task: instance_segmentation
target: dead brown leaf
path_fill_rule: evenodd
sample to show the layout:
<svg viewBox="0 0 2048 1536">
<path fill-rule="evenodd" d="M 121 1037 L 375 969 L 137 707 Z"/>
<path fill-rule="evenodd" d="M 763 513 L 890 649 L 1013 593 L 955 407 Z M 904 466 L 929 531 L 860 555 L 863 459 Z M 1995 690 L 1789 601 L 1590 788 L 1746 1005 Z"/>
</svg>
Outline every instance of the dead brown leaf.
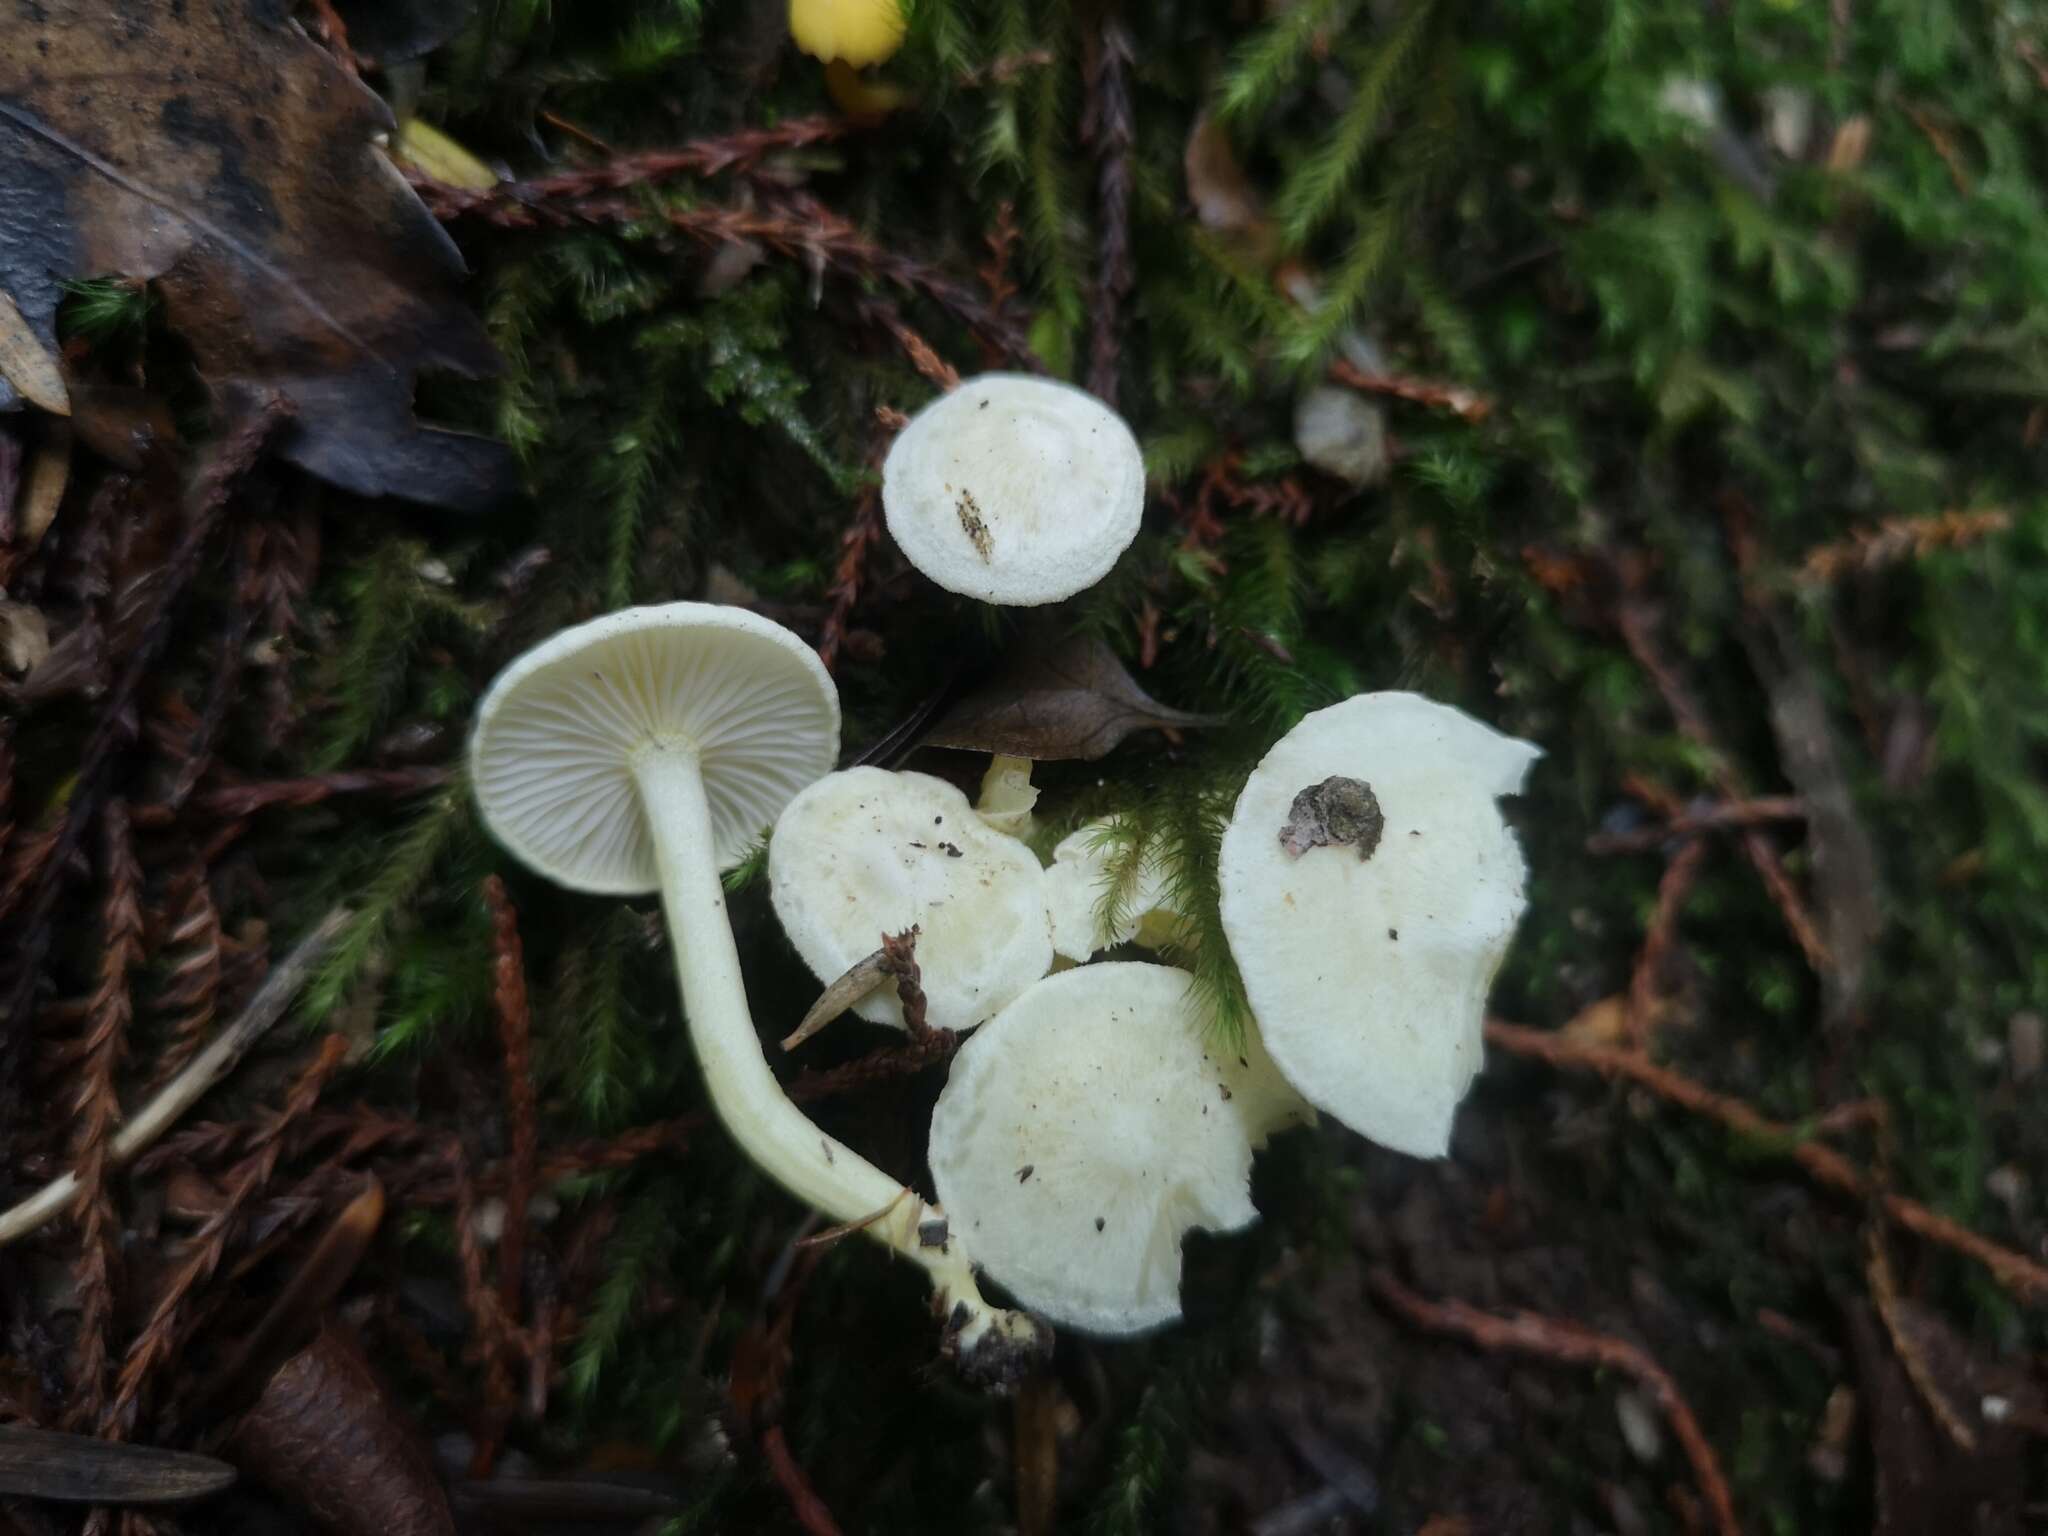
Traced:
<svg viewBox="0 0 2048 1536">
<path fill-rule="evenodd" d="M 105 7 L 81 0 L 41 0 L 10 21 L 0 57 L 0 281 L 36 337 L 52 348 L 62 280 L 112 274 L 156 280 L 167 323 L 189 343 L 200 373 L 215 390 L 238 381 L 282 391 L 297 409 L 278 451 L 318 476 L 352 491 L 475 509 L 500 498 L 510 486 L 510 457 L 491 440 L 419 426 L 410 412 L 415 376 L 424 369 L 478 376 L 496 368 L 494 351 L 457 294 L 464 267 L 452 244 L 372 141 L 394 125 L 386 107 L 268 0 L 224 0 L 218 5 Z M 0 381 L 0 410 L 19 403 L 16 387 Z"/>
<path fill-rule="evenodd" d="M 223 1453 L 330 1536 L 453 1536 L 455 1526 L 444 1492 L 413 1426 L 378 1381 L 354 1336 L 330 1321 L 314 1341 L 279 1370 L 228 1441 Z"/>
<path fill-rule="evenodd" d="M 1039 761 L 1101 758 L 1138 730 L 1201 728 L 1219 723 L 1218 717 L 1188 713 L 1162 705 L 1139 687 L 1111 649 L 1098 638 L 1083 636 L 1060 642 L 1048 650 L 1031 650 L 948 712 L 926 738 L 926 745 L 1014 755 Z"/>
</svg>

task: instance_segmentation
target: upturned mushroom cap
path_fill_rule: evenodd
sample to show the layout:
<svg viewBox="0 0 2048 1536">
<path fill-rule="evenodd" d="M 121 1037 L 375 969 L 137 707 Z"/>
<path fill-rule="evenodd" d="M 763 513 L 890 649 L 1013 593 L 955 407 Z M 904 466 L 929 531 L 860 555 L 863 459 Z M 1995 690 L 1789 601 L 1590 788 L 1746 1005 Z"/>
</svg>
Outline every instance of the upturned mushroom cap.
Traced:
<svg viewBox="0 0 2048 1536">
<path fill-rule="evenodd" d="M 1221 917 L 1267 1047 L 1280 1070 L 1310 1103 L 1384 1146 L 1417 1156 L 1444 1155 L 1456 1107 L 1481 1064 L 1484 1002 L 1525 903 L 1523 857 L 1495 799 L 1517 791 L 1540 750 L 1412 693 L 1362 695 L 1309 715 L 1276 745 L 1247 780 L 1221 844 Z"/>
<path fill-rule="evenodd" d="M 634 761 L 648 750 L 686 746 L 698 754 L 721 869 L 739 861 L 799 789 L 830 770 L 838 752 L 839 712 L 835 687 L 814 653 L 791 632 L 743 609 L 685 602 L 623 610 L 566 630 L 520 657 L 502 672 L 480 705 L 470 753 L 472 784 L 489 830 L 519 859 L 563 885 L 592 893 L 631 895 L 656 890 L 660 879 L 634 776 Z"/>
<path fill-rule="evenodd" d="M 1054 849 L 1054 861 L 1046 873 L 1047 897 L 1054 951 L 1063 958 L 1084 962 L 1102 949 L 1138 938 L 1147 915 L 1168 910 L 1167 875 L 1149 849 L 1142 852 L 1130 888 L 1116 905 L 1115 922 L 1105 922 L 1107 898 L 1127 852 L 1113 835 L 1113 817 L 1089 822 L 1062 840 Z"/>
<path fill-rule="evenodd" d="M 1072 386 L 1024 375 L 993 373 L 969 379 L 919 412 L 897 438 L 884 464 L 883 497 L 888 530 L 911 563 L 943 588 L 994 604 L 1038 605 L 1068 597 L 1100 581 L 1138 532 L 1144 500 L 1144 467 L 1138 444 L 1121 418 L 1092 396 Z"/>
<path fill-rule="evenodd" d="M 1178 1318 L 1182 1238 L 1191 1227 L 1230 1232 L 1256 1220 L 1248 1181 L 1258 1129 L 1248 1123 L 1240 1062 L 1206 1045 L 1188 973 L 1164 966 L 1113 962 L 1064 971 L 1038 982 L 982 1028 L 956 1055 L 932 1118 L 930 1160 L 940 1202 L 978 1263 L 1031 1310 L 1067 1327 L 1104 1334 L 1136 1333 Z"/>
<path fill-rule="evenodd" d="M 979 1024 L 1045 974 L 1052 961 L 1041 868 L 1027 846 L 986 826 L 961 791 L 935 777 L 859 766 L 824 777 L 793 799 L 776 824 L 768 858 L 773 904 L 789 939 L 820 980 L 830 982 L 878 948 L 882 934 L 920 927 L 916 953 L 931 1026 L 959 1030 Z M 893 987 L 883 987 L 854 1006 L 863 1019 L 903 1027 L 902 1007 Z"/>
</svg>

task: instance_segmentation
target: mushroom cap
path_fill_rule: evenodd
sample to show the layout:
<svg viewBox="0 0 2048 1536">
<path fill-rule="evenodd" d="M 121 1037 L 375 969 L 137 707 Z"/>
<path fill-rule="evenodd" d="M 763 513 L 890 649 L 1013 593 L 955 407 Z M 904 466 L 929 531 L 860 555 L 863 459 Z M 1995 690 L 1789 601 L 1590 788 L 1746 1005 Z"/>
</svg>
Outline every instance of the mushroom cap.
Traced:
<svg viewBox="0 0 2048 1536">
<path fill-rule="evenodd" d="M 1257 1219 L 1248 1188 L 1256 1130 L 1245 1119 L 1246 1097 L 1233 1089 L 1240 1063 L 1204 1043 L 1202 1015 L 1186 971 L 1146 963 L 1111 962 L 1063 971 L 1036 983 L 981 1029 L 957 1054 L 931 1120 L 930 1161 L 940 1202 L 977 1262 L 1032 1311 L 1082 1332 L 1128 1335 L 1178 1318 L 1181 1242 L 1188 1228 L 1234 1231 Z"/>
<path fill-rule="evenodd" d="M 1069 385 L 1025 375 L 994 373 L 973 377 L 925 407 L 896 438 L 883 467 L 883 500 L 889 532 L 912 564 L 943 588 L 994 604 L 1037 605 L 1068 597 L 1100 581 L 1138 532 L 1144 502 L 1144 467 L 1138 444 L 1123 420 L 1095 397 Z"/>
<path fill-rule="evenodd" d="M 919 926 L 916 954 L 932 1027 L 962 1030 L 979 1024 L 1044 975 L 1053 959 L 1044 900 L 1044 871 L 1026 845 L 986 826 L 959 789 L 928 775 L 857 766 L 819 779 L 791 801 L 776 824 L 768 855 L 772 900 L 787 936 L 820 980 L 830 982 L 877 949 L 883 936 Z M 870 1021 L 904 1027 L 902 1007 L 894 987 L 882 987 L 857 1003 L 854 1010 Z"/>
<path fill-rule="evenodd" d="M 1113 833 L 1114 818 L 1104 817 L 1087 823 L 1063 839 L 1053 850 L 1054 861 L 1045 874 L 1053 948 L 1063 958 L 1084 962 L 1100 950 L 1135 939 L 1147 914 L 1169 908 L 1168 878 L 1151 848 L 1141 852 L 1135 876 L 1112 924 L 1105 922 L 1104 902 L 1124 852 Z"/>
<path fill-rule="evenodd" d="M 697 750 L 720 869 L 739 863 L 798 790 L 829 771 L 838 753 L 839 711 L 835 686 L 812 650 L 787 629 L 739 608 L 683 602 L 622 610 L 565 630 L 518 658 L 499 675 L 479 706 L 470 752 L 471 780 L 486 823 L 495 837 L 525 863 L 570 889 L 626 896 L 658 889 L 659 873 L 634 774 L 635 758 L 652 744 L 688 743 Z"/>
<path fill-rule="evenodd" d="M 1525 904 L 1523 858 L 1495 798 L 1518 791 L 1539 750 L 1440 704 L 1406 692 L 1361 695 L 1304 717 L 1250 774 L 1221 843 L 1221 918 L 1267 1047 L 1280 1070 L 1310 1103 L 1384 1146 L 1420 1157 L 1445 1154 L 1456 1107 L 1481 1064 L 1484 1001 Z M 1336 779 L 1368 785 L 1382 819 L 1376 836 L 1338 812 L 1318 830 L 1307 793 Z"/>
<path fill-rule="evenodd" d="M 793 39 L 803 52 L 828 63 L 838 59 L 858 69 L 882 62 L 898 52 L 907 31 L 907 19 L 898 0 L 790 0 L 789 23 Z"/>
</svg>

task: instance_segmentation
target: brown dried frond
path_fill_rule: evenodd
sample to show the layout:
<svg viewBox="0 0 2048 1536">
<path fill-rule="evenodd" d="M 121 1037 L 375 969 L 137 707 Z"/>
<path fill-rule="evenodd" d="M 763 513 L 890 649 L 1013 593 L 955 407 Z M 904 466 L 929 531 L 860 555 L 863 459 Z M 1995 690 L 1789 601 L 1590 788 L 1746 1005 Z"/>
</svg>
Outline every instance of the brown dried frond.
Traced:
<svg viewBox="0 0 2048 1536">
<path fill-rule="evenodd" d="M 119 1246 L 118 1221 L 108 1183 L 108 1155 L 121 1112 L 113 1078 L 123 1055 L 134 1006 L 128 978 L 143 953 L 142 878 L 123 801 L 108 803 L 104 815 L 102 954 L 98 981 L 89 1009 L 78 1088 L 73 1101 L 73 1153 L 80 1188 L 74 1208 L 82 1236 L 76 1269 L 80 1316 L 75 1352 L 70 1420 L 75 1424 L 91 1423 L 104 1405 Z"/>
<path fill-rule="evenodd" d="M 194 862 L 181 869 L 172 881 L 165 900 L 161 946 L 169 961 L 169 972 L 154 1001 L 155 1011 L 168 1022 L 168 1038 L 151 1078 L 153 1089 L 169 1079 L 203 1046 L 217 1014 L 222 984 L 223 931 L 204 865 Z"/>
<path fill-rule="evenodd" d="M 1811 551 L 1799 567 L 1798 580 L 1806 585 L 1826 585 L 1851 572 L 1870 572 L 1909 560 L 1919 560 L 1942 550 L 1964 547 L 2011 528 L 2011 514 L 2000 508 L 1971 511 L 1955 509 L 1923 517 L 1894 517 Z"/>
<path fill-rule="evenodd" d="M 1098 161 L 1098 252 L 1091 308 L 1091 354 L 1088 379 L 1089 390 L 1114 408 L 1117 403 L 1122 307 L 1135 285 L 1136 274 L 1131 245 L 1131 159 L 1136 133 L 1130 82 L 1135 53 L 1129 32 L 1114 12 L 1105 12 L 1090 39 L 1086 60 L 1086 101 L 1081 125 L 1082 139 L 1093 147 Z"/>
<path fill-rule="evenodd" d="M 283 1105 L 269 1116 L 250 1140 L 250 1149 L 225 1180 L 223 1202 L 194 1235 L 187 1250 L 165 1282 L 149 1320 L 129 1350 L 120 1373 L 113 1401 L 101 1418 L 101 1430 L 125 1434 L 133 1428 L 152 1378 L 179 1355 L 190 1334 L 186 1312 L 194 1295 L 219 1268 L 243 1214 L 271 1180 L 293 1127 L 311 1112 L 325 1086 L 347 1058 L 347 1041 L 332 1033 L 322 1038 L 312 1059 L 289 1088 Z"/>
<path fill-rule="evenodd" d="M 862 490 L 853 516 L 841 537 L 839 557 L 834 568 L 833 580 L 826 593 L 827 612 L 816 649 L 827 670 L 833 669 L 846 638 L 849 619 L 861 593 L 868 556 L 882 537 L 883 518 L 879 487 L 871 485 Z"/>
</svg>

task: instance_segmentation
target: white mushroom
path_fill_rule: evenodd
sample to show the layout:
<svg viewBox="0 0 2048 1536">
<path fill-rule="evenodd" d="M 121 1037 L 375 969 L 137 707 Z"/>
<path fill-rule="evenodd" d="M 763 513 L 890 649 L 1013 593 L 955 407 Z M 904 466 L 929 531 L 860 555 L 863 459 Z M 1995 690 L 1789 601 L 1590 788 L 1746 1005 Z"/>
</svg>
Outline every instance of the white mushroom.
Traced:
<svg viewBox="0 0 2048 1536">
<path fill-rule="evenodd" d="M 827 772 L 837 752 L 839 713 L 834 685 L 810 649 L 782 627 L 738 609 L 679 603 L 615 613 L 563 632 L 510 664 L 481 703 L 471 749 L 471 777 L 487 826 L 519 859 L 571 889 L 621 895 L 660 890 L 669 926 L 685 1013 L 711 1102 L 746 1154 L 793 1194 L 925 1267 L 948 1314 L 948 1343 L 969 1373 L 1005 1380 L 1044 1345 L 1042 1330 L 1029 1318 L 987 1307 L 977 1291 L 967 1258 L 935 1209 L 857 1154 L 825 1135 L 790 1102 L 769 1070 L 751 1019 L 719 874 L 738 860 L 798 789 Z"/>
<path fill-rule="evenodd" d="M 1309 715 L 1278 743 L 1249 777 L 1221 843 L 1221 917 L 1264 1039 L 1282 1073 L 1315 1106 L 1386 1147 L 1418 1156 L 1444 1155 L 1454 1114 L 1481 1062 L 1484 1001 L 1525 904 L 1523 856 L 1495 798 L 1517 792 L 1540 750 L 1412 693 L 1362 695 Z"/>
<path fill-rule="evenodd" d="M 959 790 L 932 776 L 856 767 L 819 779 L 792 800 L 777 821 L 768 856 L 773 905 L 793 946 L 822 981 L 832 981 L 876 949 L 883 934 L 920 928 L 916 952 L 932 1027 L 961 1030 L 976 1026 L 1045 974 L 1052 961 L 1042 867 L 1026 845 L 989 827 Z M 903 1027 L 903 1009 L 892 985 L 864 997 L 854 1008 L 864 1019 Z"/>
<path fill-rule="evenodd" d="M 1183 970 L 1141 963 L 1107 963 L 1064 971 L 1038 982 L 981 1029 L 958 1053 L 932 1119 L 930 1159 L 939 1197 L 981 1266 L 1033 1311 L 1086 1332 L 1127 1335 L 1178 1318 L 1181 1240 L 1189 1228 L 1234 1231 L 1257 1219 L 1248 1191 L 1252 1154 L 1268 1132 L 1292 1118 L 1297 1102 L 1255 1050 L 1224 1052 L 1204 1042 L 1204 1016 Z"/>
<path fill-rule="evenodd" d="M 971 378 L 923 409 L 897 437 L 883 466 L 883 500 L 889 532 L 912 564 L 943 588 L 994 604 L 1039 605 L 1068 597 L 1100 581 L 1138 532 L 1143 507 L 1144 473 L 1141 451 L 1125 422 L 1096 398 L 1072 386 L 1024 375 L 993 373 Z"/>
<path fill-rule="evenodd" d="M 1114 817 L 1103 817 L 1082 826 L 1054 847 L 1054 862 L 1046 871 L 1046 890 L 1054 952 L 1064 958 L 1082 962 L 1109 946 L 1169 933 L 1178 916 L 1171 911 L 1170 881 L 1154 849 L 1141 849 L 1125 890 L 1111 889 L 1129 867 L 1130 851 L 1118 836 Z"/>
</svg>

